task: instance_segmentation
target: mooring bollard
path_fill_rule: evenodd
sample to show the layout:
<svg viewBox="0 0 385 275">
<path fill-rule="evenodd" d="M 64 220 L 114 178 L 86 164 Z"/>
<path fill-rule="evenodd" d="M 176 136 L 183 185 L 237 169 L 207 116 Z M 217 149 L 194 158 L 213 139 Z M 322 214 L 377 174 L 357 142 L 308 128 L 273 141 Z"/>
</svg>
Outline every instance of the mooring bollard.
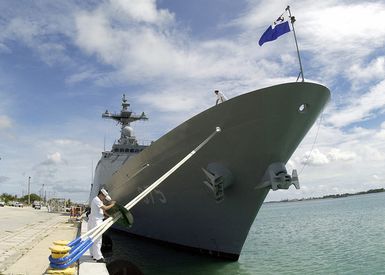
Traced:
<svg viewBox="0 0 385 275">
<path fill-rule="evenodd" d="M 66 262 L 67 259 L 71 250 L 71 247 L 67 246 L 68 245 L 70 241 L 66 240 L 58 240 L 53 242 L 54 245 L 49 248 L 51 251 L 51 258 L 54 259 L 59 262 Z M 51 264 L 50 267 L 47 271 L 46 273 L 49 274 L 57 274 L 70 275 L 74 275 L 76 270 L 75 271 L 75 267 L 67 267 L 62 269 L 57 267 L 53 267 Z"/>
</svg>

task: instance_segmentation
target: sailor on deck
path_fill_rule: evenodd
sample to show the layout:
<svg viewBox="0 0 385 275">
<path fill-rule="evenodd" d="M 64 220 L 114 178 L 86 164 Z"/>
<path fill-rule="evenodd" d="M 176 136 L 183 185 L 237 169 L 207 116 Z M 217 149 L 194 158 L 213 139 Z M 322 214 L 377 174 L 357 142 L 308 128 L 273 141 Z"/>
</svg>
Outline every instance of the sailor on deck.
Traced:
<svg viewBox="0 0 385 275">
<path fill-rule="evenodd" d="M 104 218 L 105 211 L 111 209 L 115 205 L 115 201 L 111 201 L 111 198 L 108 193 L 105 189 L 101 189 L 96 197 L 92 200 L 91 205 L 91 212 L 89 216 L 88 227 L 88 231 L 96 227 L 102 223 Z M 101 252 L 102 240 L 101 235 L 94 243 L 90 249 L 90 253 L 93 258 L 98 262 L 106 262 Z M 103 200 L 111 202 L 109 205 L 104 205 Z"/>
<path fill-rule="evenodd" d="M 217 90 L 214 91 L 214 92 L 217 96 L 216 105 L 219 105 L 217 104 L 222 103 L 227 100 L 227 97 L 221 92 Z"/>
</svg>

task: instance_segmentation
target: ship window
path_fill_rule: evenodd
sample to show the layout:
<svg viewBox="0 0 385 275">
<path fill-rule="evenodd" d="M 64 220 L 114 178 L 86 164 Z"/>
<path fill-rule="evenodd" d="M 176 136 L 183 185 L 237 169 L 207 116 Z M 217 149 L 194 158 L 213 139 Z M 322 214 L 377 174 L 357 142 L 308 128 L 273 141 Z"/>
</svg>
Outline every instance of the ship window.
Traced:
<svg viewBox="0 0 385 275">
<path fill-rule="evenodd" d="M 134 151 L 134 149 L 130 149 L 130 152 L 133 153 Z"/>
<path fill-rule="evenodd" d="M 114 152 L 118 152 L 119 151 L 116 147 L 116 149 L 114 149 Z"/>
<path fill-rule="evenodd" d="M 129 149 L 125 149 L 125 152 L 129 152 Z"/>
<path fill-rule="evenodd" d="M 124 152 L 124 149 L 120 149 L 120 152 Z"/>
<path fill-rule="evenodd" d="M 308 106 L 308 104 L 304 103 L 300 105 L 298 109 L 298 112 L 302 114 L 307 112 Z"/>
</svg>

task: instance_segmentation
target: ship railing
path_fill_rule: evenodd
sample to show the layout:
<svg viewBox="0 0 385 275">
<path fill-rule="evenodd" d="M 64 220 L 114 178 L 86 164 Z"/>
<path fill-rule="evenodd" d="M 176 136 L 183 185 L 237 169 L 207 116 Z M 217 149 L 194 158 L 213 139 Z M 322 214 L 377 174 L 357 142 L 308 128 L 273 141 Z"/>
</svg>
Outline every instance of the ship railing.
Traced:
<svg viewBox="0 0 385 275">
<path fill-rule="evenodd" d="M 149 146 L 155 141 L 151 140 L 137 140 L 138 145 L 143 146 Z"/>
<path fill-rule="evenodd" d="M 140 146 L 149 146 L 155 141 L 151 140 L 139 139 L 141 140 L 136 140 L 137 145 Z M 116 141 L 115 139 L 114 144 L 115 145 L 120 145 L 120 144 L 117 139 Z"/>
</svg>

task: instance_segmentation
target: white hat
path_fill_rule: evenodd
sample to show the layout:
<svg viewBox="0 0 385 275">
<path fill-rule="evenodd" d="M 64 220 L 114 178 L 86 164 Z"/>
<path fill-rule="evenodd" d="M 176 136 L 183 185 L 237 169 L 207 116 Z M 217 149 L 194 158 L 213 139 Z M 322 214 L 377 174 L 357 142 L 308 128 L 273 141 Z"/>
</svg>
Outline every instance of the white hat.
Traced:
<svg viewBox="0 0 385 275">
<path fill-rule="evenodd" d="M 106 200 L 109 201 L 111 201 L 111 198 L 106 190 L 104 188 L 100 190 L 103 195 L 104 195 Z"/>
</svg>

